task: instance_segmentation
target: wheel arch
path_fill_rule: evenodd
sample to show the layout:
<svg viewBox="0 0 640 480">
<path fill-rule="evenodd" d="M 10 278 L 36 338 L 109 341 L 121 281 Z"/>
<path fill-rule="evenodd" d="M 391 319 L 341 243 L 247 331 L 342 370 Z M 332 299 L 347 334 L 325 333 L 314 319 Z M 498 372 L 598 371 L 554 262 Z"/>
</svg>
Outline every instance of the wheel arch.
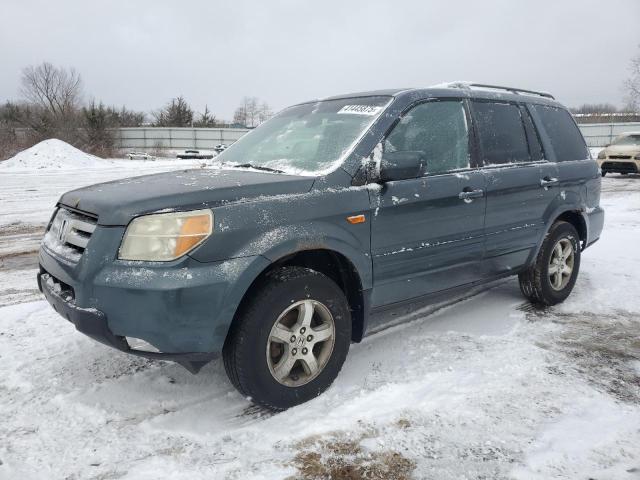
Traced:
<svg viewBox="0 0 640 480">
<path fill-rule="evenodd" d="M 582 243 L 582 249 L 585 248 L 588 237 L 588 225 L 584 217 L 584 213 L 579 210 L 567 210 L 557 216 L 549 226 L 547 230 L 551 228 L 551 225 L 559 221 L 564 221 L 573 225 L 578 232 L 580 240 Z"/>
<path fill-rule="evenodd" d="M 359 342 L 363 338 L 366 328 L 369 305 L 369 290 L 364 290 L 361 274 L 353 262 L 342 253 L 328 248 L 315 248 L 298 251 L 284 255 L 268 264 L 254 279 L 248 287 L 238 305 L 232 323 L 236 322 L 239 314 L 255 289 L 260 288 L 266 280 L 268 274 L 277 269 L 289 266 L 296 266 L 308 268 L 320 272 L 333 280 L 345 294 L 351 312 L 352 330 L 352 341 Z"/>
<path fill-rule="evenodd" d="M 588 223 L 584 211 L 576 208 L 566 208 L 566 205 L 564 209 L 559 209 L 549 216 L 543 233 L 538 240 L 537 246 L 532 252 L 526 264 L 527 265 L 531 265 L 535 260 L 539 253 L 543 243 L 551 228 L 557 221 L 564 221 L 574 226 L 578 232 L 581 245 L 581 250 L 585 250 L 588 239 Z"/>
</svg>

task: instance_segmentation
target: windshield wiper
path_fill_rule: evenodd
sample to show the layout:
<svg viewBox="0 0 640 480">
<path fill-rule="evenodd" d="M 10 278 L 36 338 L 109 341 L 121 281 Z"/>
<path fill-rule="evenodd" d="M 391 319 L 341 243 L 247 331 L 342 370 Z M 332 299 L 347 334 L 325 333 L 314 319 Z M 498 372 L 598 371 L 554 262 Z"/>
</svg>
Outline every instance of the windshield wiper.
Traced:
<svg viewBox="0 0 640 480">
<path fill-rule="evenodd" d="M 235 168 L 249 168 L 277 173 L 283 173 L 285 172 L 281 170 L 268 167 L 256 165 L 254 165 L 250 163 L 246 163 L 242 164 L 234 165 Z"/>
</svg>

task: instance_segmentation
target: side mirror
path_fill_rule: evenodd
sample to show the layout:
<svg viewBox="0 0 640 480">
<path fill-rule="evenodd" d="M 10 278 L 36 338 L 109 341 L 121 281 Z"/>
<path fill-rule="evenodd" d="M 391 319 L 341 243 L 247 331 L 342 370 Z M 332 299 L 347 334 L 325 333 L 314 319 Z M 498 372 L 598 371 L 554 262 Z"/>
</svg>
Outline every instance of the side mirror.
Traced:
<svg viewBox="0 0 640 480">
<path fill-rule="evenodd" d="M 423 175 L 425 163 L 425 153 L 422 151 L 399 151 L 397 152 L 388 152 L 384 153 L 381 160 L 380 175 L 380 180 L 384 182 L 400 180 L 417 178 Z"/>
</svg>

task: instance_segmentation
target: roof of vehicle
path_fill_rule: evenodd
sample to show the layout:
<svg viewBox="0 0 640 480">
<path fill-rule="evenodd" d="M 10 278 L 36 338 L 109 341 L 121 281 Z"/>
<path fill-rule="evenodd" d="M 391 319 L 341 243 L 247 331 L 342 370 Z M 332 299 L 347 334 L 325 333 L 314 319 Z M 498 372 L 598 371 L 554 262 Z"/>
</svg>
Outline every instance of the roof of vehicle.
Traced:
<svg viewBox="0 0 640 480">
<path fill-rule="evenodd" d="M 421 97 L 463 97 L 536 103 L 550 105 L 560 105 L 553 96 L 545 92 L 540 92 L 524 89 L 458 81 L 441 84 L 423 88 L 402 88 L 378 90 L 351 93 L 328 97 L 321 100 L 331 100 L 362 97 L 379 96 L 389 96 L 398 97 L 406 95 Z"/>
<path fill-rule="evenodd" d="M 321 99 L 322 100 L 331 100 L 349 98 L 363 97 L 378 96 L 397 96 L 400 92 L 415 90 L 414 88 L 398 88 L 394 89 L 385 89 L 351 93 L 332 96 Z"/>
</svg>

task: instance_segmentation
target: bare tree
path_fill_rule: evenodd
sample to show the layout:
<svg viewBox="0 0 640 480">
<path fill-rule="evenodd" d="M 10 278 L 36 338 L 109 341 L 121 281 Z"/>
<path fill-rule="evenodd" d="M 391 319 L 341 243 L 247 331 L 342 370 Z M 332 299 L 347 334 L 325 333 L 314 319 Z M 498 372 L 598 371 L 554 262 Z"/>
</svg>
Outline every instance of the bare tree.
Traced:
<svg viewBox="0 0 640 480">
<path fill-rule="evenodd" d="M 233 123 L 241 125 L 245 127 L 249 125 L 249 107 L 250 101 L 249 97 L 244 96 L 241 102 L 240 106 L 235 110 L 233 118 Z"/>
<path fill-rule="evenodd" d="M 80 104 L 82 95 L 82 83 L 80 75 L 73 68 L 67 69 L 55 66 L 47 61 L 37 66 L 30 66 L 23 69 L 22 74 L 20 92 L 26 100 L 59 118 L 64 117 L 76 112 Z"/>
<path fill-rule="evenodd" d="M 252 128 L 258 125 L 259 105 L 257 97 L 250 97 L 246 99 L 247 111 L 247 126 L 252 127 Z"/>
<path fill-rule="evenodd" d="M 145 122 L 145 113 L 107 106 L 95 100 L 84 106 L 82 101 L 83 93 L 81 77 L 72 67 L 68 69 L 46 62 L 36 66 L 28 66 L 22 70 L 20 94 L 23 98 L 18 102 L 8 102 L 0 108 L 0 157 L 5 157 L 18 149 L 23 149 L 47 138 L 57 138 L 98 155 L 109 155 L 113 152 L 115 141 L 113 129 L 122 126 L 138 126 Z"/>
<path fill-rule="evenodd" d="M 262 102 L 256 97 L 252 97 L 244 96 L 240 105 L 235 111 L 233 121 L 235 123 L 251 128 L 255 127 L 272 116 L 271 108 L 269 106 L 266 102 Z"/>
<path fill-rule="evenodd" d="M 268 120 L 273 116 L 273 112 L 271 108 L 267 103 L 263 101 L 260 107 L 259 114 L 258 112 L 258 117 L 259 123 L 263 123 L 264 121 Z"/>
<path fill-rule="evenodd" d="M 630 61 L 630 77 L 625 81 L 626 98 L 626 102 L 629 109 L 636 110 L 640 109 L 640 52 Z"/>
<path fill-rule="evenodd" d="M 239 106 L 234 112 L 232 123 L 235 124 L 239 125 L 246 126 L 246 110 L 242 107 L 244 106 Z"/>
</svg>

